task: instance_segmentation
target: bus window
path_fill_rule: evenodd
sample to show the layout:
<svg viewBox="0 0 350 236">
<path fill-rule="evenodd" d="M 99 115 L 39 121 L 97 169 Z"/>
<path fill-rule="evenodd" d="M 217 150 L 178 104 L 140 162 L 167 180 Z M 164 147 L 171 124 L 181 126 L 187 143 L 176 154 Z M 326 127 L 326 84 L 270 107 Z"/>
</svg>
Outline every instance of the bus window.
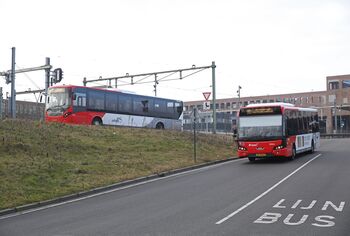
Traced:
<svg viewBox="0 0 350 236">
<path fill-rule="evenodd" d="M 135 114 L 144 115 L 142 114 L 147 114 L 149 111 L 149 100 L 145 97 L 134 97 L 133 102 L 133 110 Z"/>
<path fill-rule="evenodd" d="M 181 115 L 183 111 L 183 107 L 181 103 L 177 102 L 175 102 L 175 106 L 177 114 L 180 115 Z"/>
<path fill-rule="evenodd" d="M 73 100 L 73 106 L 84 107 L 86 107 L 86 94 L 84 93 L 74 93 Z"/>
<path fill-rule="evenodd" d="M 118 111 L 122 113 L 131 114 L 132 112 L 132 97 L 130 95 L 124 94 L 120 94 L 119 97 Z"/>
<path fill-rule="evenodd" d="M 93 110 L 104 110 L 105 108 L 104 103 L 105 105 L 104 93 L 101 91 L 89 91 L 88 96 L 88 109 Z"/>
<path fill-rule="evenodd" d="M 171 113 L 170 114 L 174 113 L 174 102 L 169 102 L 168 100 L 167 105 L 167 112 Z"/>
<path fill-rule="evenodd" d="M 111 113 L 116 113 L 118 109 L 118 98 L 117 94 L 113 93 L 107 93 L 106 96 L 106 111 L 113 112 Z"/>
<path fill-rule="evenodd" d="M 155 99 L 154 106 L 154 110 L 155 114 L 161 113 L 165 113 L 167 112 L 166 107 L 166 102 L 162 100 L 158 99 Z"/>
</svg>

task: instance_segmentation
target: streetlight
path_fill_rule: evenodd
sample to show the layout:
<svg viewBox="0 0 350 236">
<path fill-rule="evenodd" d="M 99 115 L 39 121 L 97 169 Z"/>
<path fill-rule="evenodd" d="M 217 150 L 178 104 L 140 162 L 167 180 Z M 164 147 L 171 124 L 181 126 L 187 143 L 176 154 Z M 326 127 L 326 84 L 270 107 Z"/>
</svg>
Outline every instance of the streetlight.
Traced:
<svg viewBox="0 0 350 236">
<path fill-rule="evenodd" d="M 240 108 L 240 91 L 242 88 L 239 84 L 237 92 L 238 98 L 238 108 Z"/>
</svg>

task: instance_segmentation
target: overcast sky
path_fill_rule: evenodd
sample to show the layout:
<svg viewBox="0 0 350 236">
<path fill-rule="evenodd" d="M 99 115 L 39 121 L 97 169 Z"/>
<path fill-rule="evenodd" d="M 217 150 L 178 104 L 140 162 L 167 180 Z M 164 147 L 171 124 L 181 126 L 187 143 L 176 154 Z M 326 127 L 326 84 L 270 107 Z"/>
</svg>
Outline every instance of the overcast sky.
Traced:
<svg viewBox="0 0 350 236">
<path fill-rule="evenodd" d="M 237 97 L 236 91 L 238 86 L 242 85 L 241 96 L 249 96 L 326 90 L 326 76 L 346 74 L 350 74 L 350 1 L 344 0 L 159 0 L 0 0 L 0 71 L 9 70 L 11 65 L 11 47 L 16 47 L 17 68 L 23 68 L 44 65 L 46 57 L 50 57 L 54 68 L 61 67 L 64 71 L 64 84 L 82 85 L 82 78 L 95 79 L 100 76 L 107 77 L 185 68 L 195 66 L 208 66 L 215 60 L 217 67 L 216 72 L 217 98 Z M 166 82 L 158 84 L 158 96 L 180 99 L 186 101 L 203 99 L 202 92 L 211 91 L 211 70 L 206 70 L 180 81 Z M 44 88 L 44 71 L 17 75 L 16 91 Z M 119 87 L 122 89 L 153 96 L 153 84 Z M 5 80 L 1 76 L 0 85 L 6 91 L 10 91 L 10 86 L 5 84 Z M 17 100 L 34 99 L 33 95 L 28 96 L 18 95 Z"/>
</svg>

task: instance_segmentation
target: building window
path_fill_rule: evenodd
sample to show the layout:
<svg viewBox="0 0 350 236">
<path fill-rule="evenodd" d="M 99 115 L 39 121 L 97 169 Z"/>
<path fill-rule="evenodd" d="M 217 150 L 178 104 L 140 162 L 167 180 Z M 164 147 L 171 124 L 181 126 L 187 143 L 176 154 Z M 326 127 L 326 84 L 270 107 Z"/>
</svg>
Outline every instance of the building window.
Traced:
<svg viewBox="0 0 350 236">
<path fill-rule="evenodd" d="M 331 81 L 333 82 L 329 82 L 329 89 L 332 90 L 339 89 L 339 81 Z"/>
<path fill-rule="evenodd" d="M 350 80 L 343 80 L 342 83 L 342 88 L 350 88 Z"/>
<path fill-rule="evenodd" d="M 329 103 L 334 103 L 335 101 L 335 95 L 329 95 L 328 98 Z"/>
</svg>

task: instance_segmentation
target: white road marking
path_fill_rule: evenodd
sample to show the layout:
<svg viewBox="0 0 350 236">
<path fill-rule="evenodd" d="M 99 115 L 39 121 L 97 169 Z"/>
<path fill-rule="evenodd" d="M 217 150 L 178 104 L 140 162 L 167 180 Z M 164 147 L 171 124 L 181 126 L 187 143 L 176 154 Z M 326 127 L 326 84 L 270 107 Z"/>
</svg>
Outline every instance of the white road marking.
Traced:
<svg viewBox="0 0 350 236">
<path fill-rule="evenodd" d="M 1 216 L 0 215 L 0 220 L 2 220 L 18 216 L 43 210 L 63 205 L 71 203 L 76 202 L 95 197 L 103 195 L 122 190 L 142 185 L 149 183 L 179 176 L 181 176 L 189 174 L 196 172 L 200 172 L 227 164 L 236 162 L 246 160 L 245 158 L 240 158 L 242 159 L 238 159 L 227 162 L 220 163 L 213 165 L 197 169 L 187 171 L 171 175 L 150 180 L 122 187 L 117 188 L 94 194 L 83 197 L 78 198 L 62 202 L 45 206 L 20 212 L 17 212 L 9 215 Z"/>
<path fill-rule="evenodd" d="M 320 154 L 319 154 L 295 170 L 287 176 L 274 185 L 270 188 L 261 194 L 251 201 L 241 207 L 235 211 L 224 218 L 216 222 L 217 225 L 221 224 L 229 219 L 243 210 L 249 206 L 254 203 L 267 194 L 278 186 L 293 175 L 303 168 L 311 162 L 320 156 L 322 155 Z"/>
</svg>

